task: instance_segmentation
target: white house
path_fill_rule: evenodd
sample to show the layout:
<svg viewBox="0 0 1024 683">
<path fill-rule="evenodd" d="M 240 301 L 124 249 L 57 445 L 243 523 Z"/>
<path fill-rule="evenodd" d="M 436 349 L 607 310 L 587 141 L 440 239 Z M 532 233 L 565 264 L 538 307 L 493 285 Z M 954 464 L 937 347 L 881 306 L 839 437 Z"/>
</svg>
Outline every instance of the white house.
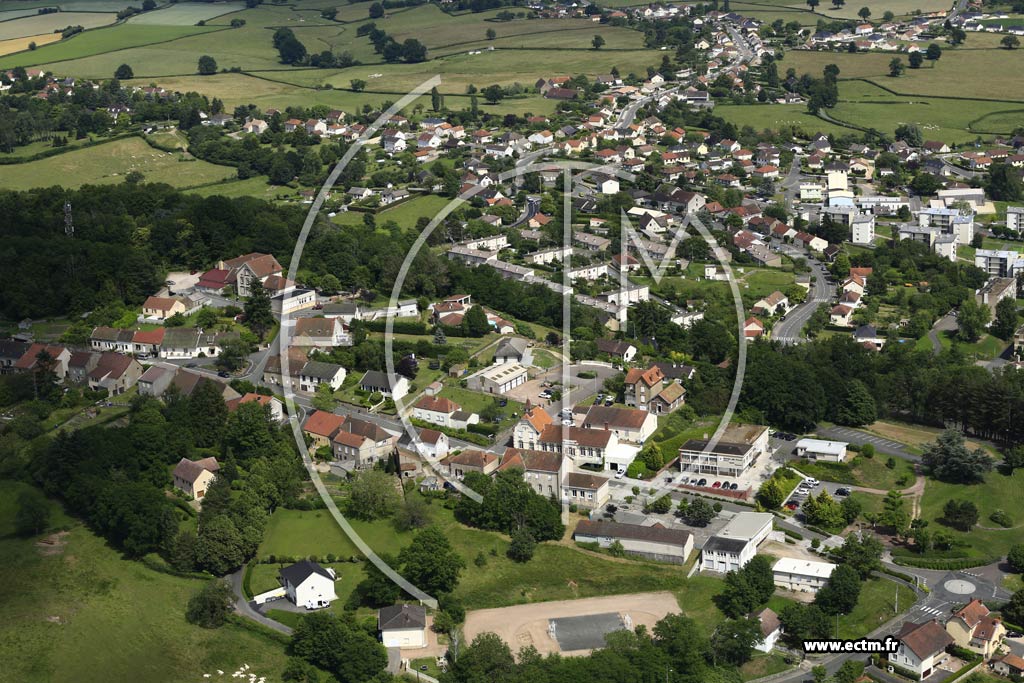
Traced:
<svg viewBox="0 0 1024 683">
<path fill-rule="evenodd" d="M 334 584 L 337 578 L 333 569 L 323 567 L 318 563 L 307 560 L 303 560 L 295 564 L 281 569 L 279 575 L 286 597 L 296 605 L 311 610 L 330 606 L 331 602 L 337 599 Z"/>
<path fill-rule="evenodd" d="M 723 573 L 740 569 L 748 563 L 756 554 L 756 548 L 771 533 L 774 517 L 771 513 L 739 512 L 718 533 L 710 537 L 702 549 L 701 566 L 702 571 L 713 571 Z"/>
<path fill-rule="evenodd" d="M 935 619 L 924 623 L 905 622 L 896 636 L 899 641 L 898 651 L 887 654 L 889 663 L 913 673 L 923 680 L 931 676 L 947 658 L 946 648 L 955 641 Z"/>
<path fill-rule="evenodd" d="M 773 568 L 773 577 L 775 585 L 790 591 L 815 593 L 827 583 L 836 565 L 831 563 L 784 557 L 777 561 Z"/>
<path fill-rule="evenodd" d="M 336 364 L 320 361 L 307 361 L 299 372 L 300 390 L 306 392 L 315 392 L 320 384 L 327 384 L 333 391 L 337 391 L 342 385 L 346 376 L 345 368 Z"/>
<path fill-rule="evenodd" d="M 760 625 L 762 638 L 754 647 L 761 652 L 771 653 L 783 632 L 783 628 L 778 616 L 772 609 L 766 607 L 753 615 L 754 618 L 758 620 Z"/>
<path fill-rule="evenodd" d="M 366 372 L 360 380 L 360 388 L 364 391 L 372 393 L 380 393 L 386 397 L 390 397 L 397 401 L 406 395 L 409 389 L 409 383 L 407 379 L 400 375 L 396 375 L 393 383 L 387 373 L 378 371 L 371 370 Z"/>
<path fill-rule="evenodd" d="M 381 640 L 385 647 L 396 647 L 406 649 L 424 648 L 428 645 L 426 629 L 426 612 L 422 606 L 404 604 L 382 608 L 378 613 L 378 629 L 381 635 Z"/>
<path fill-rule="evenodd" d="M 831 441 L 805 438 L 800 440 L 796 443 L 794 453 L 798 457 L 831 462 L 842 462 L 847 458 L 847 442 Z"/>
</svg>

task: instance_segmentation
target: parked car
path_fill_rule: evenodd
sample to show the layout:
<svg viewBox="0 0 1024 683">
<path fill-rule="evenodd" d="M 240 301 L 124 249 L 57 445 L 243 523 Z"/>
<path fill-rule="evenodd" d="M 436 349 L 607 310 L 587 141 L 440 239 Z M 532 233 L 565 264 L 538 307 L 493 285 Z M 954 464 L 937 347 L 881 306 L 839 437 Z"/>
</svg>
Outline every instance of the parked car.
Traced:
<svg viewBox="0 0 1024 683">
<path fill-rule="evenodd" d="M 707 485 L 707 481 L 705 478 L 701 478 L 697 483 L 698 486 L 702 486 L 702 487 Z"/>
<path fill-rule="evenodd" d="M 614 403 L 614 399 L 611 397 L 607 397 L 604 402 L 605 407 L 606 406 L 612 406 Z"/>
<path fill-rule="evenodd" d="M 850 488 L 842 487 L 836 490 L 835 494 L 838 496 L 849 496 L 851 492 Z"/>
<path fill-rule="evenodd" d="M 616 479 L 620 479 L 624 476 L 626 471 L 622 469 L 620 469 L 616 472 L 615 477 Z"/>
<path fill-rule="evenodd" d="M 540 392 L 538 396 L 542 399 L 550 399 L 552 394 L 549 391 L 545 390 L 545 391 Z"/>
<path fill-rule="evenodd" d="M 230 377 L 230 373 L 224 370 L 218 371 L 218 376 L 222 378 L 226 378 Z"/>
<path fill-rule="evenodd" d="M 784 506 L 789 510 L 793 511 L 799 508 L 799 502 L 794 501 L 790 501 Z"/>
<path fill-rule="evenodd" d="M 721 482 L 717 481 L 715 481 L 711 487 L 711 488 L 715 489 L 719 489 L 721 486 Z"/>
<path fill-rule="evenodd" d="M 730 484 L 730 490 L 737 490 L 738 488 L 738 483 L 734 482 Z"/>
</svg>

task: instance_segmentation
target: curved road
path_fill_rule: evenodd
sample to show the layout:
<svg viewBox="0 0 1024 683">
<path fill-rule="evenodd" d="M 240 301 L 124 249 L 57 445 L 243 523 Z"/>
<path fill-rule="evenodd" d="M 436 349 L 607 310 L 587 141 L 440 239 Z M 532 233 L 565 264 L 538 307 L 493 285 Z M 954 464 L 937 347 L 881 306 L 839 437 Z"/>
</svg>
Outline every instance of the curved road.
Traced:
<svg viewBox="0 0 1024 683">
<path fill-rule="evenodd" d="M 774 327 L 772 333 L 772 338 L 786 344 L 804 342 L 803 329 L 807 323 L 821 304 L 827 302 L 832 298 L 834 291 L 833 287 L 826 282 L 827 273 L 821 270 L 821 264 L 813 258 L 808 256 L 806 261 L 812 270 L 813 281 L 807 298 L 804 303 L 800 304 L 787 312 L 786 319 L 778 322 Z"/>
</svg>

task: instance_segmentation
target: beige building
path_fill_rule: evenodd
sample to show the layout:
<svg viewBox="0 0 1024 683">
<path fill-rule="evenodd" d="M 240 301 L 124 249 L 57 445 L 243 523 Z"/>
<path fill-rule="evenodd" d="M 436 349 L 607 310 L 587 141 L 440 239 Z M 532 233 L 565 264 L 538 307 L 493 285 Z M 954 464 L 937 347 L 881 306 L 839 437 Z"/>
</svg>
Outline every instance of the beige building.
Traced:
<svg viewBox="0 0 1024 683">
<path fill-rule="evenodd" d="M 1000 618 L 992 616 L 989 610 L 980 599 L 975 599 L 952 615 L 945 625 L 946 632 L 952 637 L 958 646 L 969 649 L 980 654 L 986 659 L 990 658 L 995 655 L 1007 631 Z"/>
<path fill-rule="evenodd" d="M 389 606 L 378 611 L 378 628 L 384 646 L 389 648 L 394 647 L 405 649 L 412 649 L 425 648 L 428 644 L 426 628 L 426 613 L 423 606 L 404 604 Z"/>
<path fill-rule="evenodd" d="M 780 558 L 773 567 L 773 577 L 775 585 L 790 591 L 815 593 L 827 583 L 836 565 L 831 563 L 792 558 Z"/>
<path fill-rule="evenodd" d="M 179 313 L 184 315 L 186 311 L 186 307 L 183 301 L 178 298 L 174 298 L 149 296 L 143 305 L 143 315 L 148 318 L 153 318 L 161 320 L 165 320 Z"/>
<path fill-rule="evenodd" d="M 215 473 L 219 470 L 219 464 L 213 456 L 196 461 L 191 461 L 186 458 L 182 458 L 174 469 L 173 474 L 174 486 L 196 500 L 203 498 L 211 483 L 215 477 Z"/>
<path fill-rule="evenodd" d="M 522 469 L 524 479 L 537 494 L 548 497 L 558 495 L 560 481 L 563 468 L 563 457 L 560 453 L 536 450 L 507 448 L 496 471 L 504 471 L 512 469 Z"/>
<path fill-rule="evenodd" d="M 602 521 L 583 520 L 579 522 L 574 533 L 575 540 L 579 542 L 595 542 L 604 548 L 611 546 L 615 541 L 619 542 L 627 553 L 654 560 L 682 565 L 693 551 L 694 543 L 692 534 L 684 530 L 666 528 L 658 523 L 648 526 Z"/>
</svg>

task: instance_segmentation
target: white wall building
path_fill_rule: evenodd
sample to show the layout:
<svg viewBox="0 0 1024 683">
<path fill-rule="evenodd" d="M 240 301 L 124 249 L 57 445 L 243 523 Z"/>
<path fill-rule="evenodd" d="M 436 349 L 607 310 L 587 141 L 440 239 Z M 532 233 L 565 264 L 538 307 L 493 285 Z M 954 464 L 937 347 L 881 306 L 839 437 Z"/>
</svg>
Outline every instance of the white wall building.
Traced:
<svg viewBox="0 0 1024 683">
<path fill-rule="evenodd" d="M 702 549 L 701 566 L 702 571 L 726 572 L 738 570 L 747 564 L 756 554 L 757 546 L 766 539 L 772 530 L 774 517 L 771 513 L 740 512 L 716 534 L 710 537 Z"/>
<path fill-rule="evenodd" d="M 790 591 L 815 593 L 827 583 L 836 565 L 831 563 L 791 558 L 780 558 L 773 567 L 773 576 L 775 585 Z"/>
</svg>

